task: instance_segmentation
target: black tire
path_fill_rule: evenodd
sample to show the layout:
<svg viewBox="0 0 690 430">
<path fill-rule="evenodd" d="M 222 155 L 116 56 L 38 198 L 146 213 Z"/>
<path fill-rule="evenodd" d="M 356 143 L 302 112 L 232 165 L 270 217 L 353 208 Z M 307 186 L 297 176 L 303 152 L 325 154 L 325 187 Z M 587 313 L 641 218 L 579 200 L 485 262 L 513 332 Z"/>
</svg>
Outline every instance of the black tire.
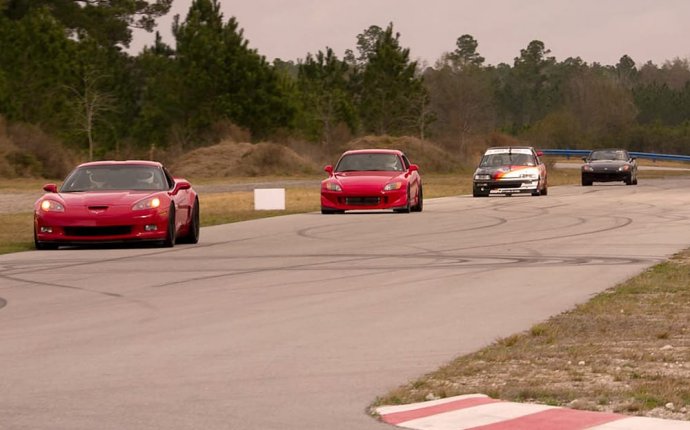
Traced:
<svg viewBox="0 0 690 430">
<path fill-rule="evenodd" d="M 192 210 L 192 214 L 188 233 L 177 241 L 181 243 L 194 244 L 198 243 L 200 235 L 200 212 L 198 199 L 196 199 Z"/>
<path fill-rule="evenodd" d="M 418 199 L 417 203 L 412 209 L 413 212 L 422 212 L 423 210 L 423 188 L 420 184 L 418 191 Z"/>
<path fill-rule="evenodd" d="M 473 197 L 488 197 L 489 195 L 489 193 L 484 193 L 480 192 L 477 188 L 473 187 Z"/>
<path fill-rule="evenodd" d="M 173 204 L 171 204 L 168 215 L 168 224 L 167 228 L 166 237 L 163 241 L 162 244 L 163 247 L 172 247 L 175 245 L 176 239 L 175 209 Z"/>
<path fill-rule="evenodd" d="M 324 208 L 322 206 L 321 211 L 321 213 L 326 215 L 335 214 L 336 212 L 336 210 Z"/>
<path fill-rule="evenodd" d="M 39 242 L 37 238 L 36 232 L 34 229 L 34 245 L 36 250 L 56 250 L 59 246 L 51 243 Z"/>
<path fill-rule="evenodd" d="M 638 185 L 638 181 L 637 177 L 635 177 L 632 183 L 632 185 Z"/>
<path fill-rule="evenodd" d="M 395 212 L 400 213 L 410 213 L 412 209 L 411 208 L 411 202 L 410 189 L 408 185 L 407 194 L 407 203 L 406 207 L 397 209 L 394 209 Z"/>
<path fill-rule="evenodd" d="M 633 183 L 632 174 L 628 176 L 628 177 L 624 179 L 624 183 L 627 185 L 633 185 Z"/>
<path fill-rule="evenodd" d="M 546 184 L 544 184 L 544 185 L 540 190 L 538 187 L 537 191 L 533 192 L 532 195 L 533 196 L 546 196 L 548 193 L 548 189 Z"/>
<path fill-rule="evenodd" d="M 588 180 L 583 177 L 581 181 L 582 186 L 590 186 L 592 185 L 592 181 L 590 180 Z"/>
</svg>

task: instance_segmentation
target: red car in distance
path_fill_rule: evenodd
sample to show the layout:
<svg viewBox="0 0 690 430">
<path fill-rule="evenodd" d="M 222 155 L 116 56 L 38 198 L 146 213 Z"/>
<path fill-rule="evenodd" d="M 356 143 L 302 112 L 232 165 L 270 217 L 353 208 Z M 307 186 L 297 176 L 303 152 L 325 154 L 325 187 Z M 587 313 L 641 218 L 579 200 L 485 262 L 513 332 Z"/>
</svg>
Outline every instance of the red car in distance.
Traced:
<svg viewBox="0 0 690 430">
<path fill-rule="evenodd" d="M 199 239 L 199 203 L 197 194 L 188 181 L 173 177 L 161 163 L 148 161 L 101 161 L 81 164 L 67 176 L 59 190 L 56 184 L 47 184 L 43 188 L 47 193 L 37 200 L 34 207 L 34 239 L 36 249 L 55 249 L 62 245 L 78 245 L 98 243 L 155 242 L 166 247 L 172 247 L 176 242 L 197 243 Z"/>
<path fill-rule="evenodd" d="M 404 153 L 398 150 L 374 149 L 346 151 L 340 158 L 335 167 L 328 165 L 324 169 L 330 176 L 321 183 L 321 212 L 325 214 L 342 213 L 349 210 L 376 210 L 391 209 L 397 212 L 421 212 L 423 208 L 423 188 L 418 166 L 410 163 Z"/>
</svg>

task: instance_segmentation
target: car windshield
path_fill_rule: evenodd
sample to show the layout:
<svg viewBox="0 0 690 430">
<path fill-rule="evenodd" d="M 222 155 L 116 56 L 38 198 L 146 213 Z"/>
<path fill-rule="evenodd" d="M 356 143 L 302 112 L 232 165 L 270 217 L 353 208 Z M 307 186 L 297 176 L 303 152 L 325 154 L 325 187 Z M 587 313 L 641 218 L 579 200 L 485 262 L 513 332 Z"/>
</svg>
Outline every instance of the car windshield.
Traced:
<svg viewBox="0 0 690 430">
<path fill-rule="evenodd" d="M 601 150 L 599 151 L 593 151 L 589 158 L 594 161 L 599 160 L 628 160 L 628 155 L 626 151 L 620 150 Z"/>
<path fill-rule="evenodd" d="M 512 153 L 507 152 L 503 153 L 485 154 L 480 163 L 480 167 L 495 167 L 515 165 L 520 166 L 535 166 L 536 164 L 534 156 L 530 154 L 520 153 Z"/>
<path fill-rule="evenodd" d="M 105 190 L 138 190 L 161 191 L 169 188 L 164 173 L 160 167 L 145 165 L 101 165 L 97 166 L 86 166 L 78 168 L 68 176 L 61 188 L 60 192 L 75 192 Z"/>
<path fill-rule="evenodd" d="M 395 154 L 379 153 L 359 153 L 357 154 L 347 154 L 342 157 L 335 168 L 335 172 L 364 171 L 403 171 L 403 167 L 399 157 Z"/>
</svg>

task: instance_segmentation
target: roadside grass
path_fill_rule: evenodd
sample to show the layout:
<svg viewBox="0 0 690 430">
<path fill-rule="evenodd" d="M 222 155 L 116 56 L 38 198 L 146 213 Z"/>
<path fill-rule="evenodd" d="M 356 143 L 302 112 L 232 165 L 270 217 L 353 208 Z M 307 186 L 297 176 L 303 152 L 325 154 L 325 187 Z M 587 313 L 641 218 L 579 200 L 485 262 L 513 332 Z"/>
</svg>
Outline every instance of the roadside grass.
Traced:
<svg viewBox="0 0 690 430">
<path fill-rule="evenodd" d="M 375 401 L 374 406 L 409 403 L 464 394 L 481 393 L 506 401 L 531 402 L 582 409 L 685 420 L 690 420 L 690 269 L 690 250 L 679 254 L 667 262 L 655 266 L 627 281 L 596 296 L 588 302 L 536 325 L 525 332 L 496 340 L 493 344 L 474 353 L 460 357 L 438 370 L 393 390 Z"/>
<path fill-rule="evenodd" d="M 34 248 L 33 239 L 33 214 L 29 212 L 22 213 L 0 214 L 0 254 L 30 250 Z"/>
</svg>

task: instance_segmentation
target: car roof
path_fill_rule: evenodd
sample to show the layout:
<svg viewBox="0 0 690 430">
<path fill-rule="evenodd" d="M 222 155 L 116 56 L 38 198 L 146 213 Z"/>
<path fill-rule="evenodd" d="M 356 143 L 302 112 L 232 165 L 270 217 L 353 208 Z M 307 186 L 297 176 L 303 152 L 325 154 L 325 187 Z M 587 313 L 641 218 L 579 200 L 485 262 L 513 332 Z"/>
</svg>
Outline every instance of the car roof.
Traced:
<svg viewBox="0 0 690 430">
<path fill-rule="evenodd" d="M 349 150 L 343 153 L 343 155 L 356 154 L 377 153 L 392 154 L 399 155 L 403 155 L 403 152 L 399 150 L 395 149 L 377 149 L 373 148 L 375 149 L 365 149 Z"/>
<path fill-rule="evenodd" d="M 126 160 L 122 161 L 110 160 L 105 160 L 101 161 L 96 161 L 83 163 L 76 167 L 104 166 L 112 166 L 135 165 L 141 165 L 155 167 L 162 167 L 162 164 L 160 162 L 145 160 Z"/>
<path fill-rule="evenodd" d="M 530 146 L 494 146 L 496 147 L 491 147 L 487 148 L 487 152 L 489 150 L 508 149 L 527 149 L 534 150 L 534 147 Z"/>
<path fill-rule="evenodd" d="M 609 151 L 621 151 L 628 152 L 628 150 L 623 148 L 597 148 L 599 149 L 594 149 L 590 152 Z"/>
</svg>

